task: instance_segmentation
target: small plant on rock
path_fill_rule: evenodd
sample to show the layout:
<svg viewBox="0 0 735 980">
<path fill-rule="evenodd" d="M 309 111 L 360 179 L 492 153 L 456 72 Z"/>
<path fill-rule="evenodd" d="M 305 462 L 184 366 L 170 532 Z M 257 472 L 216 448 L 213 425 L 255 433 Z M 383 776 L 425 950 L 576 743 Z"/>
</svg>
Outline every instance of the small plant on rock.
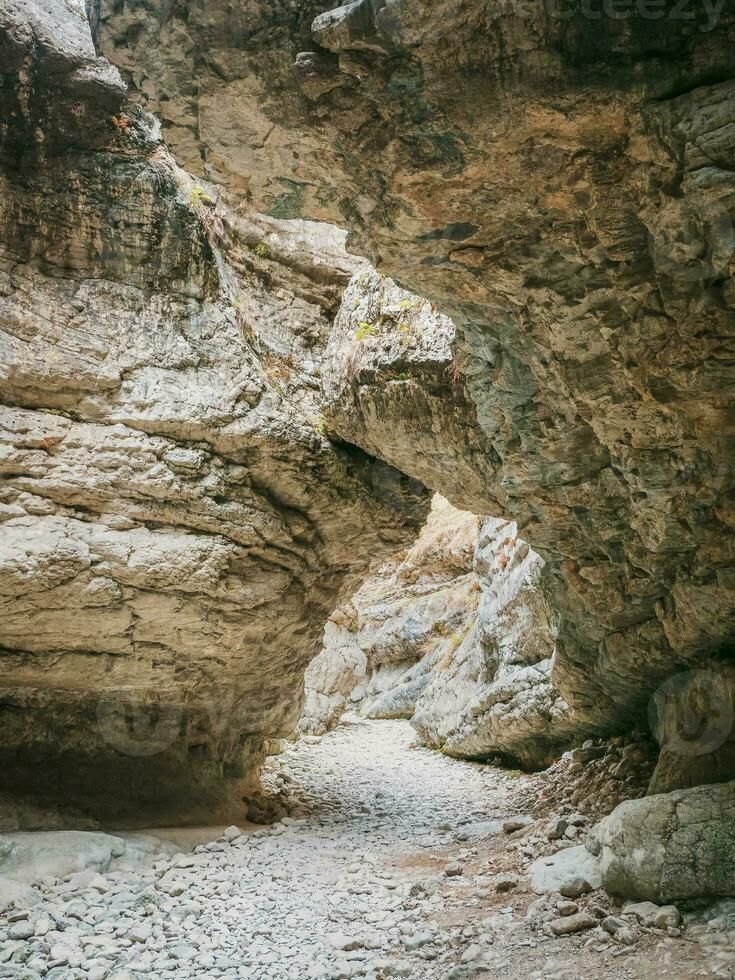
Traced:
<svg viewBox="0 0 735 980">
<path fill-rule="evenodd" d="M 200 185 L 196 185 L 191 191 L 189 195 L 190 204 L 195 205 L 201 203 L 209 205 L 213 205 L 214 203 L 213 199 L 208 195 Z"/>
</svg>

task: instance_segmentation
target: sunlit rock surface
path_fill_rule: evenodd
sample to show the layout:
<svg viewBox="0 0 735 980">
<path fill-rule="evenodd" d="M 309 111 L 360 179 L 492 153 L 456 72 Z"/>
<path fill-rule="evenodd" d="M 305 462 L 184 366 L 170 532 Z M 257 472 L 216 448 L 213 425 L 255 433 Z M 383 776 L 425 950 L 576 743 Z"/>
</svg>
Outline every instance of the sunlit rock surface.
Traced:
<svg viewBox="0 0 735 980">
<path fill-rule="evenodd" d="M 303 731 L 322 731 L 336 723 L 345 710 L 358 708 L 367 717 L 411 717 L 439 659 L 454 650 L 476 616 L 479 596 L 472 565 L 479 521 L 475 516 L 457 510 L 437 496 L 427 523 L 415 543 L 382 566 L 329 620 L 325 629 L 323 650 L 306 671 L 306 701 L 300 726 Z"/>
<path fill-rule="evenodd" d="M 556 634 L 556 617 L 543 593 L 544 562 L 520 539 L 514 523 L 489 518 L 479 519 L 435 497 L 431 515 L 414 546 L 384 565 L 326 624 L 323 650 L 305 672 L 306 701 L 300 727 L 305 732 L 321 732 L 335 724 L 345 711 L 354 710 L 368 717 L 409 717 L 424 743 L 456 756 L 484 758 L 500 755 L 533 768 L 551 760 L 565 743 L 586 731 L 550 682 L 550 673 Z"/>
</svg>

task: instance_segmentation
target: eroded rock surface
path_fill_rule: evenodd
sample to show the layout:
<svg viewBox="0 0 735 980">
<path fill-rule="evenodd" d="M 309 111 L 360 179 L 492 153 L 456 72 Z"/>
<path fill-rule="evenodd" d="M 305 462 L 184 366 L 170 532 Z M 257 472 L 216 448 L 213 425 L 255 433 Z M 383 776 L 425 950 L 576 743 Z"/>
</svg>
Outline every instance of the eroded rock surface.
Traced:
<svg viewBox="0 0 735 980">
<path fill-rule="evenodd" d="M 572 737 L 579 738 L 586 729 L 563 699 L 550 679 L 557 635 L 557 618 L 544 593 L 545 562 L 520 538 L 516 523 L 486 517 L 480 524 L 473 564 L 478 600 L 477 613 L 442 658 L 417 704 L 412 724 L 427 743 L 455 756 L 486 758 L 497 753 L 525 766 L 537 767 L 549 762 Z"/>
<path fill-rule="evenodd" d="M 344 253 L 340 236 L 326 232 L 324 254 L 304 254 L 302 223 L 285 237 L 274 220 L 229 214 L 213 189 L 200 187 L 175 165 L 160 141 L 155 121 L 127 102 L 118 71 L 95 57 L 86 23 L 71 7 L 45 2 L 5 5 L 0 13 L 0 184 L 4 204 L 0 218 L 0 476 L 0 636 L 2 667 L 0 768 L 3 787 L 123 823 L 200 820 L 233 810 L 251 782 L 264 739 L 289 733 L 299 715 L 302 670 L 316 651 L 322 626 L 346 582 L 354 588 L 369 566 L 409 540 L 426 514 L 425 491 L 352 447 L 336 448 L 324 437 L 307 396 L 292 399 L 276 372 L 279 352 L 299 360 L 301 392 L 313 386 L 307 346 L 322 332 L 355 265 Z"/>
<path fill-rule="evenodd" d="M 553 604 L 561 614 L 553 681 L 580 719 L 613 726 L 640 714 L 653 688 L 675 668 L 715 651 L 733 633 L 732 536 L 733 446 L 727 417 L 732 389 L 732 233 L 735 197 L 731 168 L 734 111 L 733 10 L 724 8 L 681 19 L 668 10 L 654 20 L 627 8 L 622 17 L 593 16 L 576 2 L 554 14 L 543 4 L 486 4 L 470 0 L 359 2 L 329 11 L 326 5 L 249 4 L 245 24 L 225 5 L 197 0 L 166 10 L 150 0 L 94 3 L 97 44 L 135 82 L 140 100 L 165 115 L 171 145 L 193 166 L 244 190 L 261 210 L 347 222 L 353 247 L 401 284 L 437 303 L 458 325 L 453 348 L 435 352 L 419 341 L 416 353 L 398 358 L 379 349 L 351 363 L 351 376 L 327 420 L 330 431 L 429 483 L 459 507 L 516 520 L 524 538 L 548 562 Z M 406 396 L 392 382 L 398 372 L 416 377 Z"/>
<path fill-rule="evenodd" d="M 665 903 L 685 899 L 735 894 L 735 782 L 718 785 L 705 785 L 624 802 L 596 828 L 593 848 L 600 856 L 603 885 L 610 893 Z"/>
<path fill-rule="evenodd" d="M 441 498 L 435 497 L 431 513 L 415 544 L 389 561 L 362 585 L 355 595 L 335 612 L 326 625 L 323 650 L 309 666 L 305 678 L 306 699 L 300 727 L 303 732 L 321 732 L 334 725 L 346 709 L 353 708 L 368 717 L 411 717 L 434 669 L 440 660 L 449 658 L 473 623 L 478 605 L 478 584 L 472 568 L 479 518 L 457 510 Z"/>
<path fill-rule="evenodd" d="M 368 717 L 409 717 L 424 743 L 454 756 L 484 758 L 500 754 L 526 766 L 537 767 L 552 759 L 566 743 L 586 730 L 549 680 L 556 636 L 556 617 L 543 592 L 544 562 L 519 537 L 514 523 L 475 516 L 452 508 L 443 498 L 435 498 L 432 513 L 414 546 L 387 564 L 332 616 L 325 630 L 324 649 L 307 670 L 305 710 L 299 725 L 304 732 L 320 732 L 333 725 L 345 710 L 353 709 Z"/>
</svg>

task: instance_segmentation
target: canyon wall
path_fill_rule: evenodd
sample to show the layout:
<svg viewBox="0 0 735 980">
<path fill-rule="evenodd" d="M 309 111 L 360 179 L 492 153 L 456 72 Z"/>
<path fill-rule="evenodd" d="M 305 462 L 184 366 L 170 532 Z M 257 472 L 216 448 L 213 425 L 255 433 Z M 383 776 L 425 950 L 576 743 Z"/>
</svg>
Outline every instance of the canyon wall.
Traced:
<svg viewBox="0 0 735 980">
<path fill-rule="evenodd" d="M 594 726 L 586 727 L 560 696 L 550 678 L 559 621 L 544 592 L 545 562 L 519 537 L 515 523 L 463 513 L 437 495 L 428 520 L 414 544 L 390 560 L 328 619 L 322 651 L 305 672 L 306 699 L 299 730 L 319 734 L 336 725 L 345 711 L 371 718 L 409 718 L 423 743 L 456 757 L 502 760 L 522 767 L 539 768 L 551 762 L 569 743 L 594 732 Z"/>
<path fill-rule="evenodd" d="M 42 804 L 56 802 L 110 823 L 210 821 L 240 811 L 266 739 L 290 733 L 299 717 L 302 670 L 317 651 L 324 621 L 344 591 L 354 589 L 371 566 L 411 540 L 429 508 L 425 490 L 353 447 L 331 445 L 311 407 L 315 368 L 308 346 L 327 331 L 334 305 L 358 264 L 345 254 L 341 234 L 297 226 L 285 234 L 277 221 L 228 211 L 215 189 L 202 187 L 176 165 L 161 142 L 157 121 L 129 103 L 117 69 L 95 55 L 86 21 L 62 2 L 6 3 L 0 13 L 0 394 L 0 729 L 0 787 Z"/>
<path fill-rule="evenodd" d="M 168 140 L 189 166 L 236 187 L 263 212 L 336 221 L 350 228 L 350 246 L 403 286 L 435 302 L 458 326 L 448 374 L 434 359 L 387 358 L 370 341 L 339 383 L 325 412 L 328 434 L 355 443 L 441 492 L 458 507 L 517 521 L 521 535 L 547 561 L 552 603 L 561 615 L 552 679 L 571 709 L 590 724 L 618 726 L 640 715 L 653 689 L 674 670 L 729 651 L 733 630 L 733 231 L 735 188 L 731 167 L 735 114 L 735 14 L 728 8 L 681 17 L 670 2 L 653 17 L 630 8 L 614 18 L 589 5 L 482 4 L 476 0 L 354 0 L 340 8 L 253 2 L 237 15 L 227 5 L 193 0 L 175 9 L 153 0 L 93 0 L 97 46 L 129 77 L 141 102 L 162 113 Z M 414 387 L 388 386 L 395 374 L 417 371 Z"/>
<path fill-rule="evenodd" d="M 735 13 L 725 8 L 682 20 L 668 3 L 662 17 L 592 17 L 581 8 L 472 0 L 354 0 L 342 7 L 255 0 L 236 11 L 216 1 L 91 0 L 96 57 L 84 19 L 59 0 L 10 1 L 2 9 L 0 106 L 2 405 L 2 780 L 13 791 L 67 800 L 105 818 L 145 820 L 186 820 L 228 812 L 249 788 L 265 740 L 289 733 L 300 714 L 302 670 L 318 650 L 323 622 L 371 568 L 408 544 L 425 517 L 429 488 L 485 520 L 469 575 L 478 579 L 477 621 L 438 671 L 416 670 L 413 719 L 426 740 L 456 754 L 502 753 L 538 765 L 573 735 L 624 728 L 643 719 L 652 694 L 675 673 L 711 663 L 725 690 L 733 687 L 735 471 L 732 428 L 735 180 Z M 659 791 L 696 782 L 698 765 L 669 745 L 653 784 Z M 733 777 L 731 742 L 710 759 L 712 779 Z M 412 670 L 430 655 L 419 643 L 392 666 Z M 369 667 L 367 684 L 385 674 L 390 642 Z"/>
</svg>

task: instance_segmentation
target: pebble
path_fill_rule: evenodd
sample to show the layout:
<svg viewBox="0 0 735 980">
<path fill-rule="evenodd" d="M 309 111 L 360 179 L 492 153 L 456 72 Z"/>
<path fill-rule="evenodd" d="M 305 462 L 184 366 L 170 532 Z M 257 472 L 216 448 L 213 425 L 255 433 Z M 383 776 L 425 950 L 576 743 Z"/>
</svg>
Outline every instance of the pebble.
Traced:
<svg viewBox="0 0 735 980">
<path fill-rule="evenodd" d="M 8 933 L 8 937 L 12 940 L 23 940 L 31 938 L 35 933 L 35 925 L 29 921 L 20 921 L 10 926 Z"/>
<path fill-rule="evenodd" d="M 595 927 L 598 921 L 586 911 L 582 911 L 570 916 L 565 916 L 552 920 L 549 924 L 551 931 L 557 936 L 563 936 L 572 934 Z"/>
<path fill-rule="evenodd" d="M 517 816 L 504 821 L 502 825 L 503 833 L 510 834 L 528 827 L 534 822 L 530 817 L 524 816 Z"/>
</svg>

